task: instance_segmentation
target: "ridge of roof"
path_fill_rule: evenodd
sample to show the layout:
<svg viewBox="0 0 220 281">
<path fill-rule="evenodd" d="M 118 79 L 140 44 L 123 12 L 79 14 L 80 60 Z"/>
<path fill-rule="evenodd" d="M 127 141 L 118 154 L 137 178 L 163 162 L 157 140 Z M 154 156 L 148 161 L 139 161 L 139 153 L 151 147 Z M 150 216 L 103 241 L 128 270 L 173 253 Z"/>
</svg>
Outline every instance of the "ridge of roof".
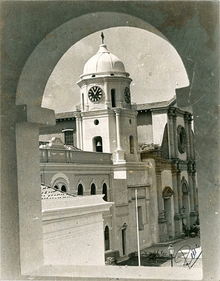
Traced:
<svg viewBox="0 0 220 281">
<path fill-rule="evenodd" d="M 56 119 L 69 118 L 75 118 L 75 115 L 76 111 L 69 111 L 71 112 L 67 112 L 55 113 L 55 115 Z"/>
<path fill-rule="evenodd" d="M 137 110 L 151 109 L 156 108 L 168 107 L 174 105 L 176 102 L 176 96 L 173 97 L 169 100 L 156 102 L 148 103 L 141 104 L 137 104 Z"/>
<path fill-rule="evenodd" d="M 56 199 L 71 198 L 75 197 L 74 195 L 70 194 L 67 193 L 56 189 L 52 187 L 47 186 L 43 184 L 41 184 L 41 198 L 42 200 L 49 199 Z"/>
</svg>

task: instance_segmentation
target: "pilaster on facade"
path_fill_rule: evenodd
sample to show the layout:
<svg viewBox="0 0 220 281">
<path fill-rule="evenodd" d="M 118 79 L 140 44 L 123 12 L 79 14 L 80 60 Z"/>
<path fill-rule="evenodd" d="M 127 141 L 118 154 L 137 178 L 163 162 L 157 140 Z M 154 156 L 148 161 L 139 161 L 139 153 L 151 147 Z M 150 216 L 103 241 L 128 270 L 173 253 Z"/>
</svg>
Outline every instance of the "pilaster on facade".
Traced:
<svg viewBox="0 0 220 281">
<path fill-rule="evenodd" d="M 124 164 L 126 163 L 125 156 L 125 150 L 119 149 L 118 148 L 115 152 L 116 158 L 116 163 L 119 164 Z"/>
<path fill-rule="evenodd" d="M 77 147 L 81 149 L 82 149 L 82 121 L 81 112 L 76 112 L 74 113 L 76 120 L 76 124 L 77 140 Z"/>
<path fill-rule="evenodd" d="M 181 172 L 179 169 L 176 175 L 177 177 L 177 182 L 178 198 L 179 214 L 183 215 L 183 207 L 182 198 L 182 194 L 181 179 Z"/>
<path fill-rule="evenodd" d="M 174 212 L 175 230 L 175 237 L 179 237 L 182 232 L 182 219 L 183 217 L 181 213 L 180 213 L 182 202 L 182 195 L 180 181 L 180 171 L 176 168 L 178 167 L 173 167 L 172 172 L 172 178 L 174 197 Z"/>
<path fill-rule="evenodd" d="M 189 130 L 190 146 L 190 155 L 191 159 L 192 159 L 196 158 L 194 156 L 194 138 L 192 130 L 192 120 L 193 122 L 192 114 L 189 114 L 188 120 L 189 126 Z"/>
<path fill-rule="evenodd" d="M 158 167 L 156 167 L 156 175 L 157 191 L 158 207 L 158 222 L 161 223 L 165 222 L 167 221 L 165 217 L 164 202 L 162 194 L 162 179 L 161 177 L 162 169 Z"/>
<path fill-rule="evenodd" d="M 171 108 L 168 111 L 168 124 L 169 136 L 169 140 L 170 146 L 169 144 L 170 149 L 170 153 L 169 157 L 172 158 L 176 158 L 175 147 L 175 138 L 174 133 L 175 135 L 174 126 L 174 122 L 175 124 L 174 118 L 176 115 L 175 109 Z"/>
<path fill-rule="evenodd" d="M 187 151 L 186 149 L 187 155 L 187 159 L 194 159 L 194 140 L 192 130 L 192 119 L 193 121 L 192 115 L 191 113 L 185 112 L 184 117 L 184 122 L 186 131 L 187 145 L 186 144 Z"/>
<path fill-rule="evenodd" d="M 195 212 L 194 199 L 194 187 L 192 175 L 192 171 L 191 164 L 193 163 L 189 162 L 188 165 L 189 165 L 188 168 L 188 172 L 189 176 L 188 179 L 190 194 L 190 215 L 191 217 L 195 216 Z"/>
<path fill-rule="evenodd" d="M 194 169 L 192 172 L 193 185 L 194 195 L 194 207 L 197 217 L 199 212 L 198 208 L 199 204 L 198 197 L 198 190 L 196 184 L 196 172 Z"/>
<path fill-rule="evenodd" d="M 184 115 L 184 122 L 186 133 L 186 151 L 187 159 L 190 159 L 190 143 L 189 128 L 189 124 L 188 119 L 189 121 L 189 115 L 187 111 Z"/>
<path fill-rule="evenodd" d="M 117 143 L 117 151 L 122 151 L 121 143 L 120 132 L 120 121 L 121 109 L 119 108 L 115 108 L 117 109 L 114 109 L 116 116 L 116 127 Z"/>
<path fill-rule="evenodd" d="M 178 170 L 176 169 L 172 169 L 172 182 L 173 186 L 174 198 L 174 213 L 175 215 L 179 214 L 179 202 L 178 204 L 179 200 L 178 188 L 177 179 L 177 174 Z"/>
<path fill-rule="evenodd" d="M 174 144 L 174 157 L 172 158 L 177 158 L 178 156 L 178 143 L 177 128 L 177 114 L 176 110 L 173 110 L 173 128 Z"/>
</svg>

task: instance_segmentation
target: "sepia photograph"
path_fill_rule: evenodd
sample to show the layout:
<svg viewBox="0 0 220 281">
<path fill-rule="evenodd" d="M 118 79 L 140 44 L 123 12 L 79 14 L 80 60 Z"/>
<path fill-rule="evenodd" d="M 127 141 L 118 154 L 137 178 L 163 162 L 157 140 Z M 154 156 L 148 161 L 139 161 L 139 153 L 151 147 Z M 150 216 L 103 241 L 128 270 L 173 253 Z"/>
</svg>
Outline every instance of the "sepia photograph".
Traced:
<svg viewBox="0 0 220 281">
<path fill-rule="evenodd" d="M 220 229 L 219 208 L 220 204 L 219 95 L 219 1 L 107 1 L 18 1 L 2 0 L 1 5 L 1 241 L 1 280 L 83 280 L 87 281 L 138 280 L 189 280 L 220 281 Z"/>
</svg>

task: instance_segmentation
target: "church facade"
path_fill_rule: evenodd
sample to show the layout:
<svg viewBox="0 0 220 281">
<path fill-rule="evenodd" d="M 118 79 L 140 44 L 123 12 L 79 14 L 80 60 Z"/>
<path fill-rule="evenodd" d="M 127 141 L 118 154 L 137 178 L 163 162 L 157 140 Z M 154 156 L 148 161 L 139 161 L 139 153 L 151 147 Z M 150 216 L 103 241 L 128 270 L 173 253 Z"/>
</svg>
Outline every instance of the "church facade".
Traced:
<svg viewBox="0 0 220 281">
<path fill-rule="evenodd" d="M 104 214 L 103 233 L 105 241 L 105 250 L 106 256 L 116 254 L 117 250 L 120 256 L 125 256 L 137 250 L 137 231 L 139 236 L 140 246 L 142 248 L 161 242 L 169 241 L 181 235 L 183 222 L 189 227 L 197 220 L 198 210 L 195 158 L 193 142 L 192 113 L 176 108 L 175 99 L 158 103 L 133 105 L 131 101 L 130 84 L 132 80 L 126 71 L 123 62 L 108 51 L 107 46 L 102 42 L 97 53 L 87 61 L 80 79 L 77 83 L 80 89 L 81 104 L 76 111 L 56 114 L 56 126 L 40 130 L 40 155 L 41 179 L 44 184 L 78 196 L 88 195 L 103 194 L 105 200 L 114 203 L 110 210 Z"/>
</svg>

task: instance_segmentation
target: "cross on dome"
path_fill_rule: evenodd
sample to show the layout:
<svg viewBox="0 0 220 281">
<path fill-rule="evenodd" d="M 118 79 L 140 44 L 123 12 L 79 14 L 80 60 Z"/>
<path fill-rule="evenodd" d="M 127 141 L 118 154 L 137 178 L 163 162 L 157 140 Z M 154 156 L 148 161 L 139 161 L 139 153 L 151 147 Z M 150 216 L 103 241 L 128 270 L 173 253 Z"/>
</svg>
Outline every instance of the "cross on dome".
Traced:
<svg viewBox="0 0 220 281">
<path fill-rule="evenodd" d="M 103 32 L 102 31 L 100 35 L 101 37 L 101 44 L 99 45 L 99 49 L 97 53 L 88 60 L 84 66 L 83 73 L 80 77 L 81 80 L 86 78 L 96 77 L 97 75 L 101 76 L 106 75 L 125 77 L 129 77 L 129 73 L 126 72 L 123 62 L 117 57 L 108 51 L 106 44 L 104 42 L 105 37 Z"/>
<path fill-rule="evenodd" d="M 102 31 L 101 36 L 102 40 L 102 44 L 104 44 L 104 33 Z"/>
</svg>

